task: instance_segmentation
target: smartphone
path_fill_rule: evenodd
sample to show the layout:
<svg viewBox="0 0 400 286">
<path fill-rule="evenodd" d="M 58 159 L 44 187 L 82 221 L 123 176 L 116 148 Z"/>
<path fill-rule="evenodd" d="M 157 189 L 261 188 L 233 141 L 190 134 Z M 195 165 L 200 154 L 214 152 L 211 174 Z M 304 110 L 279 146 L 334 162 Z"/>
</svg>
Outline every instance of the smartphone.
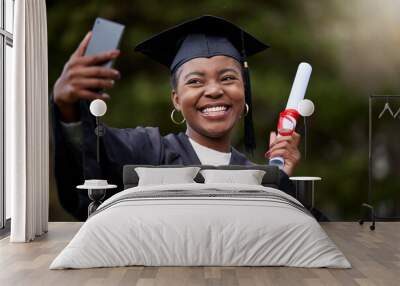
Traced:
<svg viewBox="0 0 400 286">
<path fill-rule="evenodd" d="M 92 31 L 92 36 L 85 53 L 85 55 L 91 55 L 117 49 L 119 45 L 125 26 L 121 24 L 101 18 L 96 18 Z M 114 61 L 111 60 L 101 65 L 107 67 L 111 67 Z"/>
</svg>

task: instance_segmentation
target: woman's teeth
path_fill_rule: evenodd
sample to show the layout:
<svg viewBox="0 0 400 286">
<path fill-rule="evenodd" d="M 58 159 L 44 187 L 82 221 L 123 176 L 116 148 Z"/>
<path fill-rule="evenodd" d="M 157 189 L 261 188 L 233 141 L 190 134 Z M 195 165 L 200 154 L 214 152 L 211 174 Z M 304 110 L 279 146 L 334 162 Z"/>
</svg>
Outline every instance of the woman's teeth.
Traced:
<svg viewBox="0 0 400 286">
<path fill-rule="evenodd" d="M 202 113 L 208 113 L 213 112 L 226 111 L 227 109 L 227 107 L 225 106 L 218 106 L 214 107 L 209 107 L 202 110 Z"/>
</svg>

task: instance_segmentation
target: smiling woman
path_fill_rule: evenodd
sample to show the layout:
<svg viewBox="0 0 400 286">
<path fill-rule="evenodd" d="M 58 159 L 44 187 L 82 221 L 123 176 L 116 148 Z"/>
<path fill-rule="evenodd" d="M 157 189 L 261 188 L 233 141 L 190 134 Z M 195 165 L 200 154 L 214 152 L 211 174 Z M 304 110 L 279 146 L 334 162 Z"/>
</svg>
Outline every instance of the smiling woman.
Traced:
<svg viewBox="0 0 400 286">
<path fill-rule="evenodd" d="M 172 76 L 172 85 L 171 98 L 175 108 L 171 115 L 174 123 L 179 122 L 174 118 L 175 112 L 181 112 L 186 124 L 186 133 L 161 135 L 157 127 L 141 127 L 122 129 L 105 127 L 105 134 L 102 138 L 100 150 L 102 159 L 99 163 L 96 159 L 95 121 L 88 108 L 88 100 L 100 98 L 107 99 L 107 95 L 95 93 L 90 90 L 110 88 L 119 77 L 119 72 L 114 69 L 98 66 L 99 63 L 118 57 L 119 51 L 111 51 L 100 55 L 83 56 L 91 36 L 89 32 L 67 63 L 54 88 L 53 100 L 54 118 L 56 175 L 59 195 L 62 205 L 79 219 L 85 219 L 87 215 L 86 208 L 89 202 L 86 195 L 76 193 L 71 191 L 85 179 L 107 179 L 109 183 L 118 185 L 117 192 L 123 190 L 122 171 L 124 165 L 133 164 L 162 165 L 253 165 L 245 156 L 230 145 L 233 127 L 244 117 L 245 125 L 245 145 L 247 150 L 253 150 L 255 143 L 252 122 L 250 86 L 246 58 L 269 47 L 235 25 L 221 18 L 210 16 L 202 16 L 166 30 L 137 45 L 136 50 L 146 55 L 169 68 Z M 280 155 L 286 159 L 287 165 L 281 173 L 280 189 L 290 193 L 295 193 L 287 175 L 292 173 L 300 158 L 298 149 L 299 139 L 297 133 L 293 137 L 276 140 L 271 144 L 276 146 L 270 154 L 271 156 Z"/>
<path fill-rule="evenodd" d="M 187 129 L 186 134 L 191 138 L 200 144 L 209 148 L 223 152 L 230 152 L 230 137 L 232 129 L 240 119 L 245 108 L 244 86 L 239 63 L 235 60 L 226 56 L 215 56 L 210 58 L 197 58 L 189 61 L 182 65 L 179 72 L 177 88 L 172 91 L 172 99 L 176 110 L 181 111 L 187 123 Z"/>
</svg>

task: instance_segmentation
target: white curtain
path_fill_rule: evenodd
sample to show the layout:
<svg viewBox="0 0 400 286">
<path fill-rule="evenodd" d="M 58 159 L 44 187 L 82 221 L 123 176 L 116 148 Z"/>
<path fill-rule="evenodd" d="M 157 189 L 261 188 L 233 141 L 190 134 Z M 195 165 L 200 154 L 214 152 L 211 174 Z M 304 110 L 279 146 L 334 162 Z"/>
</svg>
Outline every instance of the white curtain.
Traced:
<svg viewBox="0 0 400 286">
<path fill-rule="evenodd" d="M 11 189 L 11 233 L 10 242 L 28 242 L 48 231 L 49 160 L 48 101 L 48 87 L 47 32 L 46 11 L 45 0 L 15 0 L 14 34 L 13 49 L 14 64 L 12 88 L 13 92 L 6 97 L 6 143 L 5 147 L 6 153 L 6 187 Z"/>
</svg>

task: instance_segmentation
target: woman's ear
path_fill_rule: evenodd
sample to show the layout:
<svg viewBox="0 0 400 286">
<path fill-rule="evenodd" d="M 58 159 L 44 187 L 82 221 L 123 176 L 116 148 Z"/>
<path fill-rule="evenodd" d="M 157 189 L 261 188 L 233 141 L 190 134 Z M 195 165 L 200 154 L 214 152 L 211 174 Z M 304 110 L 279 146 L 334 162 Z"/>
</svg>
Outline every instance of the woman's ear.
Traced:
<svg viewBox="0 0 400 286">
<path fill-rule="evenodd" d="M 180 99 L 180 98 L 177 93 L 175 89 L 172 89 L 171 94 L 171 99 L 174 106 L 177 111 L 180 111 L 181 110 Z"/>
</svg>

